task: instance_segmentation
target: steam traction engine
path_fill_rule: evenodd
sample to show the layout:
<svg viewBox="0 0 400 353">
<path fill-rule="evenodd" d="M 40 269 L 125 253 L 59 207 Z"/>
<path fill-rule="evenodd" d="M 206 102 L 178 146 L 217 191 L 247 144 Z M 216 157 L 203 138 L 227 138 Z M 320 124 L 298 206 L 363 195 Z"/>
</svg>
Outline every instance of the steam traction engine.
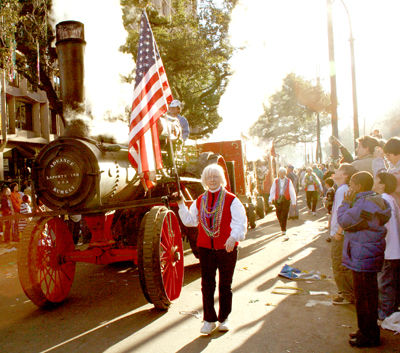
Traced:
<svg viewBox="0 0 400 353">
<path fill-rule="evenodd" d="M 63 301 L 69 293 L 74 279 L 76 261 L 103 265 L 121 261 L 133 261 L 138 267 L 141 286 L 146 299 L 160 309 L 165 309 L 180 295 L 184 273 L 182 236 L 188 236 L 195 251 L 196 229 L 188 229 L 181 224 L 176 214 L 178 208 L 174 196 L 181 189 L 188 206 L 204 191 L 199 178 L 203 168 L 212 162 L 220 164 L 228 174 L 223 158 L 217 154 L 206 153 L 192 159 L 188 164 L 193 170 L 187 170 L 182 167 L 180 180 L 171 170 L 171 153 L 163 152 L 165 169 L 157 178 L 157 185 L 146 193 L 135 170 L 129 163 L 127 149 L 119 145 L 101 143 L 88 137 L 83 121 L 78 120 L 68 125 L 65 135 L 45 146 L 39 153 L 35 161 L 32 176 L 32 195 L 37 195 L 39 202 L 43 202 L 51 211 L 36 214 L 26 227 L 21 237 L 18 255 L 18 269 L 20 281 L 25 294 L 38 306 L 43 307 Z M 85 44 L 82 24 L 73 20 L 57 24 L 57 48 L 61 77 L 61 95 L 65 113 L 67 109 L 80 114 L 84 103 L 83 76 L 83 53 Z M 72 234 L 64 218 L 81 214 L 91 233 L 91 239 L 87 246 L 79 249 L 75 247 Z"/>
</svg>

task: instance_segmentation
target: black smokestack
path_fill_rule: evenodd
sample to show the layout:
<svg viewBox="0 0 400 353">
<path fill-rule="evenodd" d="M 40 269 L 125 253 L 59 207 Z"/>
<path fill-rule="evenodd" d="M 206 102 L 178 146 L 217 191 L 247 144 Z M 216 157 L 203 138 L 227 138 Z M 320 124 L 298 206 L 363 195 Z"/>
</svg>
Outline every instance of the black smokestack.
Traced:
<svg viewBox="0 0 400 353">
<path fill-rule="evenodd" d="M 61 93 L 61 97 L 63 104 L 63 111 L 64 117 L 67 122 L 66 133 L 67 136 L 79 136 L 86 137 L 88 129 L 82 120 L 77 121 L 75 116 L 85 113 L 84 69 L 84 54 L 86 43 L 84 37 L 84 27 L 83 23 L 76 21 L 65 21 L 56 24 L 56 48 L 58 57 L 60 73 Z M 72 113 L 72 119 L 66 116 Z"/>
</svg>

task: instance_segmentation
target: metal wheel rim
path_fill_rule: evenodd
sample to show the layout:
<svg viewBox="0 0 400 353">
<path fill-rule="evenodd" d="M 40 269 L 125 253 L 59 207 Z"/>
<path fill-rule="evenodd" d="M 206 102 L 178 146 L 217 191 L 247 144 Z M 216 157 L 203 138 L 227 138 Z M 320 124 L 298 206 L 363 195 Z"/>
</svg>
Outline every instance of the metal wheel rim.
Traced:
<svg viewBox="0 0 400 353">
<path fill-rule="evenodd" d="M 37 260 L 37 275 L 40 286 L 46 298 L 52 302 L 59 302 L 65 299 L 71 288 L 75 273 L 75 262 L 65 262 L 63 256 L 68 252 L 74 250 L 74 246 L 73 241 L 68 241 L 68 237 L 61 235 L 61 231 L 64 230 L 64 223 L 58 218 L 52 218 L 46 223 L 42 227 L 38 227 L 38 244 L 36 260 Z"/>
<path fill-rule="evenodd" d="M 73 281 L 75 273 L 75 262 L 65 261 L 65 254 L 75 249 L 71 234 L 67 226 L 61 219 L 57 218 L 44 218 L 36 219 L 28 224 L 21 238 L 21 242 L 18 257 L 18 268 L 21 285 L 25 293 L 32 302 L 37 305 L 43 307 L 49 304 L 62 302 L 70 291 Z"/>
<path fill-rule="evenodd" d="M 178 221 L 175 215 L 172 211 L 166 211 L 164 214 L 160 237 L 160 265 L 163 282 L 166 295 L 170 301 L 176 300 L 180 295 L 182 287 L 184 275 L 183 247 L 180 229 Z"/>
</svg>

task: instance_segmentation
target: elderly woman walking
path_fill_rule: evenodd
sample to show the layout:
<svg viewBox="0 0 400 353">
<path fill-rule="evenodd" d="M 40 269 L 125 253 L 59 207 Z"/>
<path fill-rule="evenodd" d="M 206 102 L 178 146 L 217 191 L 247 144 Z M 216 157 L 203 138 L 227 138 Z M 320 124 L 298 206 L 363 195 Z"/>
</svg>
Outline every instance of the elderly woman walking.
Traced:
<svg viewBox="0 0 400 353">
<path fill-rule="evenodd" d="M 227 184 L 223 169 L 218 165 L 213 164 L 206 167 L 201 175 L 202 184 L 206 191 L 193 203 L 189 210 L 185 205 L 183 199 L 178 201 L 180 218 L 185 226 L 192 227 L 198 226 L 199 233 L 197 241 L 202 275 L 202 291 L 204 319 L 204 324 L 200 331 L 203 334 L 211 334 L 216 327 L 216 322 L 219 321 L 219 331 L 229 331 L 228 317 L 232 310 L 232 290 L 231 286 L 238 253 L 237 246 L 240 241 L 244 240 L 247 229 L 247 219 L 244 207 L 234 194 L 229 192 L 224 188 Z M 219 274 L 219 312 L 217 316 L 214 306 L 214 295 L 216 287 L 216 272 L 218 268 Z"/>
<path fill-rule="evenodd" d="M 276 209 L 276 213 L 281 229 L 282 233 L 285 237 L 284 240 L 289 240 L 286 236 L 287 221 L 290 207 L 291 204 L 294 209 L 296 206 L 296 192 L 293 185 L 292 181 L 286 177 L 287 172 L 285 168 L 281 167 L 278 172 L 279 177 L 275 179 L 272 185 L 270 190 L 269 203 L 274 203 Z"/>
</svg>

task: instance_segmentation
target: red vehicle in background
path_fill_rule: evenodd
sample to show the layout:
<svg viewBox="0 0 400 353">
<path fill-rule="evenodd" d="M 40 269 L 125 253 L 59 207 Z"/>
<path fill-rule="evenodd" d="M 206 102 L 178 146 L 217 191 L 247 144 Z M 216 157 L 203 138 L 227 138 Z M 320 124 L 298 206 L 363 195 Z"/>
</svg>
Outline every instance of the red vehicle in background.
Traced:
<svg viewBox="0 0 400 353">
<path fill-rule="evenodd" d="M 265 198 L 265 194 L 261 195 L 259 190 L 270 190 L 273 181 L 276 174 L 276 164 L 274 161 L 275 153 L 273 149 L 273 141 L 270 142 L 265 161 L 268 172 L 265 178 L 263 187 L 261 188 L 257 181 L 255 161 L 247 154 L 246 145 L 250 141 L 238 140 L 230 141 L 208 142 L 207 143 L 197 144 L 197 148 L 201 151 L 210 151 L 223 157 L 226 163 L 229 174 L 231 191 L 236 195 L 246 208 L 249 226 L 252 228 L 256 227 L 256 218 L 264 218 L 265 214 L 265 206 L 269 200 Z"/>
</svg>

